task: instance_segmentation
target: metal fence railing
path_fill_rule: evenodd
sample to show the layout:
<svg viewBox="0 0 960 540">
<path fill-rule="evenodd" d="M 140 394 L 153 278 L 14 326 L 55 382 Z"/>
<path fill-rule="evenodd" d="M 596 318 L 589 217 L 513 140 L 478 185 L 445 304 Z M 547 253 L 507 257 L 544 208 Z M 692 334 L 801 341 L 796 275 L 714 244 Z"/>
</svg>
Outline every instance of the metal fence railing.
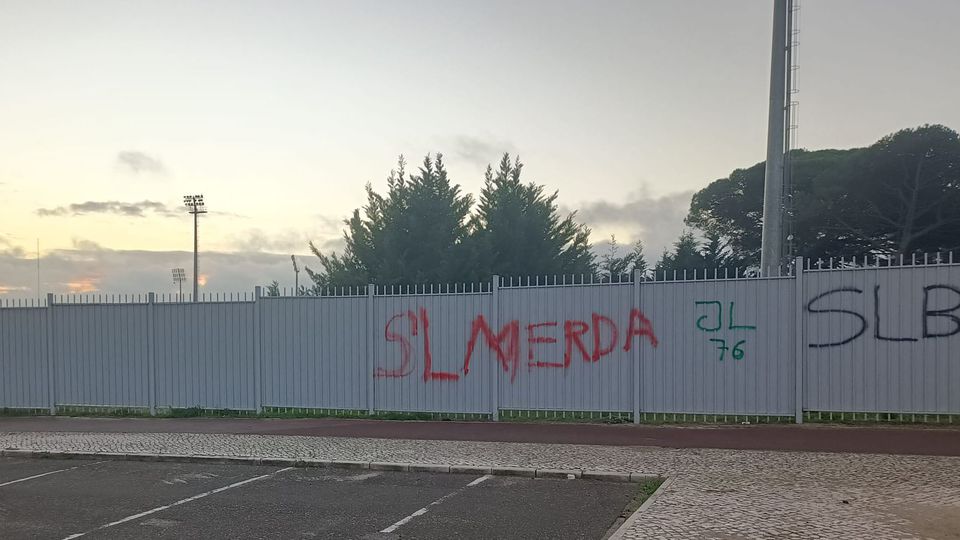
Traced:
<svg viewBox="0 0 960 540">
<path fill-rule="evenodd" d="M 502 411 L 602 415 L 639 419 L 718 416 L 804 419 L 829 414 L 874 415 L 960 415 L 960 262 L 946 256 L 798 261 L 771 277 L 716 268 L 654 277 L 653 273 L 597 279 L 588 276 L 504 277 L 482 283 L 404 286 L 375 285 L 322 290 L 312 295 L 263 296 L 263 292 L 203 295 L 194 303 L 189 295 L 48 295 L 44 300 L 0 301 L 0 408 L 55 410 L 74 407 L 132 408 L 149 412 L 173 408 L 225 409 L 254 412 L 281 409 L 423 412 L 498 417 Z"/>
</svg>

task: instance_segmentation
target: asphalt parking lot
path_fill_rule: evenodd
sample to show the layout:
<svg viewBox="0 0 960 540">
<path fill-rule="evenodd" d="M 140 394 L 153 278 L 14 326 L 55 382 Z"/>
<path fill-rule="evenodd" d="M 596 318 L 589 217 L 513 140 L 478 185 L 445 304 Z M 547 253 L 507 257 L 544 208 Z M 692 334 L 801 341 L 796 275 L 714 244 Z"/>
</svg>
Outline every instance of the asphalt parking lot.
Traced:
<svg viewBox="0 0 960 540">
<path fill-rule="evenodd" d="M 411 538 L 580 538 L 599 539 L 605 534 L 637 492 L 637 484 L 594 481 L 314 468 L 294 468 L 217 464 L 0 458 L 0 538 L 349 538 L 372 539 Z"/>
</svg>

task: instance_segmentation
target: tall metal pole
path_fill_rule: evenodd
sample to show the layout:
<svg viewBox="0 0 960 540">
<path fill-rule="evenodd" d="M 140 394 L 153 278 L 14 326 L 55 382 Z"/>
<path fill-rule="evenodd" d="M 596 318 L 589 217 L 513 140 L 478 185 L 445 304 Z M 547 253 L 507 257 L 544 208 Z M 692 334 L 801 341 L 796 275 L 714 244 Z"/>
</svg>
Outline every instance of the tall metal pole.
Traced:
<svg viewBox="0 0 960 540">
<path fill-rule="evenodd" d="M 783 224 L 784 250 L 783 256 L 785 261 L 791 260 L 795 263 L 796 247 L 794 181 L 793 177 L 792 154 L 795 123 L 794 95 L 796 91 L 794 77 L 796 68 L 794 55 L 796 34 L 795 24 L 799 0 L 788 0 L 787 5 L 786 27 L 787 47 L 785 54 L 785 113 L 783 179 L 784 192 L 783 197 L 783 216 L 787 223 Z"/>
<path fill-rule="evenodd" d="M 193 302 L 197 302 L 198 298 L 198 216 L 199 214 L 194 207 L 194 239 L 193 282 Z"/>
<path fill-rule="evenodd" d="M 197 194 L 193 195 L 184 195 L 184 204 L 188 210 L 194 217 L 194 252 L 193 285 L 193 302 L 197 302 L 199 293 L 198 289 L 199 285 L 198 260 L 198 220 L 199 214 L 206 212 L 202 194 Z"/>
<path fill-rule="evenodd" d="M 295 255 L 291 254 L 291 259 L 293 267 L 295 274 L 295 281 L 294 296 L 299 296 L 299 270 Z"/>
<path fill-rule="evenodd" d="M 787 19 L 790 15 L 788 7 L 788 0 L 774 0 L 773 32 L 772 37 L 767 149 L 765 173 L 761 255 L 761 271 L 765 276 L 770 274 L 781 264 L 783 239 L 782 228 L 784 165 L 786 80 L 787 74 L 786 56 L 789 49 L 789 37 L 787 31 Z"/>
<path fill-rule="evenodd" d="M 39 238 L 37 238 L 37 251 L 36 249 L 37 257 L 37 298 L 39 303 L 41 296 L 40 287 L 41 289 L 40 268 L 40 245 Z"/>
</svg>

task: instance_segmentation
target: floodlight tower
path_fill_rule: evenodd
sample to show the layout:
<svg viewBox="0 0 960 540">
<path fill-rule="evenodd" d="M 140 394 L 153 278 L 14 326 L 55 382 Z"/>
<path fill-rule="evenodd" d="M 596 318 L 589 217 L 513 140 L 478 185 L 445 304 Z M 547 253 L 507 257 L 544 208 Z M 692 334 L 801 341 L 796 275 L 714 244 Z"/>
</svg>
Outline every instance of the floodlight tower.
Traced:
<svg viewBox="0 0 960 540">
<path fill-rule="evenodd" d="M 185 280 L 185 272 L 183 268 L 172 268 L 172 275 L 174 283 L 178 284 L 179 292 L 178 300 L 182 301 L 182 284 Z"/>
<path fill-rule="evenodd" d="M 292 253 L 291 258 L 295 275 L 295 284 L 294 295 L 299 297 L 299 268 L 295 257 Z"/>
<path fill-rule="evenodd" d="M 782 229 L 784 206 L 784 160 L 786 151 L 786 130 L 790 128 L 787 123 L 789 112 L 787 97 L 789 91 L 791 42 L 792 35 L 791 20 L 793 13 L 793 0 L 774 0 L 774 5 L 769 100 L 767 150 L 765 169 L 763 214 L 761 248 L 761 274 L 768 275 L 782 263 L 783 234 Z"/>
<path fill-rule="evenodd" d="M 199 214 L 207 213 L 202 193 L 195 195 L 184 195 L 184 203 L 188 210 L 188 213 L 193 214 L 194 218 L 194 258 L 193 281 L 193 302 L 197 302 L 198 298 L 198 222 Z"/>
</svg>

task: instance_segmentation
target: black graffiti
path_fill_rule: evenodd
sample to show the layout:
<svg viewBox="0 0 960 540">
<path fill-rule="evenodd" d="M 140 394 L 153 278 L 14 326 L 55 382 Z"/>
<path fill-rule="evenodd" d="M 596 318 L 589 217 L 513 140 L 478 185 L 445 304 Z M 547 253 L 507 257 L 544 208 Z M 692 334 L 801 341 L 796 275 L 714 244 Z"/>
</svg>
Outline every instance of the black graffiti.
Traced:
<svg viewBox="0 0 960 540">
<path fill-rule="evenodd" d="M 859 319 L 861 325 L 859 330 L 853 335 L 841 341 L 828 343 L 816 344 L 809 344 L 809 348 L 822 348 L 840 346 L 849 343 L 863 335 L 867 327 L 867 321 L 861 314 L 853 311 L 841 309 L 815 309 L 812 304 L 823 298 L 836 293 L 851 292 L 859 294 L 864 293 L 861 289 L 850 287 L 844 287 L 830 290 L 819 295 L 810 300 L 806 306 L 807 311 L 811 313 L 841 313 L 850 315 Z"/>
<path fill-rule="evenodd" d="M 874 290 L 874 319 L 875 323 L 874 330 L 874 337 L 879 340 L 900 342 L 911 341 L 918 341 L 918 338 L 906 337 L 889 337 L 881 335 L 880 312 L 880 285 L 875 285 Z M 926 301 L 926 292 L 925 294 L 925 303 Z"/>
<path fill-rule="evenodd" d="M 923 287 L 922 335 L 924 339 L 944 338 L 960 334 L 960 315 L 953 313 L 960 310 L 960 289 L 954 286 L 945 284 L 935 284 Z M 848 315 L 856 318 L 860 323 L 860 327 L 851 335 L 839 341 L 824 343 L 811 343 L 807 347 L 814 348 L 836 347 L 847 344 L 861 337 L 869 326 L 865 317 L 860 312 L 837 308 L 821 309 L 814 307 L 817 302 L 833 294 L 844 293 L 864 294 L 862 290 L 854 287 L 842 287 L 829 290 L 811 299 L 806 305 L 806 311 L 813 314 L 836 313 Z M 880 300 L 880 285 L 874 285 L 874 338 L 881 341 L 904 342 L 916 342 L 920 340 L 914 337 L 893 337 L 883 335 L 881 331 Z M 958 297 L 957 303 L 949 307 L 931 307 L 931 292 L 939 290 L 951 291 Z M 949 330 L 931 328 L 931 319 L 944 319 L 947 324 L 953 323 Z"/>
<path fill-rule="evenodd" d="M 960 332 L 960 318 L 951 313 L 960 309 L 960 289 L 946 284 L 936 284 L 924 287 L 923 306 L 923 320 L 922 325 L 924 338 L 935 338 L 952 336 Z M 957 294 L 958 298 L 958 303 L 951 308 L 930 310 L 929 305 L 930 290 L 942 289 L 951 291 Z M 934 333 L 929 331 L 928 322 L 930 317 L 936 317 L 945 318 L 952 321 L 954 325 L 953 330 L 945 333 Z"/>
</svg>

